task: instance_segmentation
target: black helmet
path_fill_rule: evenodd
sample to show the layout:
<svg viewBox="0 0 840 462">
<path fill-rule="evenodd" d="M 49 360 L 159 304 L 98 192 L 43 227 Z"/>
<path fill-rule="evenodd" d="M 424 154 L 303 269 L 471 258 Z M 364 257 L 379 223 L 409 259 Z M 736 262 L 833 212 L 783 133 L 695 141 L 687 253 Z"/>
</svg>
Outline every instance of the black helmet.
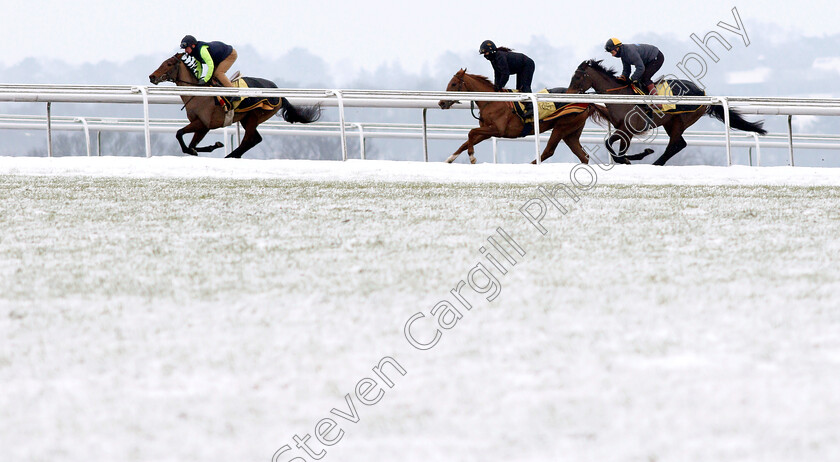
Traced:
<svg viewBox="0 0 840 462">
<path fill-rule="evenodd" d="M 198 43 L 194 36 L 190 35 L 185 35 L 180 44 L 180 48 L 184 49 L 188 47 L 189 46 L 194 46 Z"/>
<path fill-rule="evenodd" d="M 485 40 L 481 45 L 479 51 L 479 53 L 483 55 L 489 53 L 494 53 L 498 50 L 494 42 L 490 40 Z"/>
<path fill-rule="evenodd" d="M 618 48 L 622 45 L 622 43 L 619 39 L 615 38 L 610 38 L 607 42 L 605 46 L 605 51 L 610 52 Z"/>
</svg>

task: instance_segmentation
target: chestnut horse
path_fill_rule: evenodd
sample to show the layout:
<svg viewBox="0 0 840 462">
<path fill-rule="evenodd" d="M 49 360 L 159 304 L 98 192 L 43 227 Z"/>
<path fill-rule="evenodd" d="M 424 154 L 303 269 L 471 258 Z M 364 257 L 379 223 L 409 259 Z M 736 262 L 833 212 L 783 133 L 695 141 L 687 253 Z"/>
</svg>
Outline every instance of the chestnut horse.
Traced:
<svg viewBox="0 0 840 462">
<path fill-rule="evenodd" d="M 280 112 L 284 120 L 290 123 L 312 123 L 320 118 L 320 107 L 295 107 L 285 98 L 271 98 L 267 105 L 255 105 L 253 109 L 235 112 L 232 123 L 241 122 L 245 131 L 241 144 L 226 157 L 239 158 L 247 151 L 263 140 L 256 127 Z M 222 106 L 217 105 L 215 96 L 181 96 L 185 106 L 190 123 L 177 131 L 176 137 L 184 153 L 197 156 L 199 152 L 210 152 L 224 145 L 218 142 L 213 146 L 196 147 L 210 130 L 224 126 L 225 112 Z M 157 85 L 162 82 L 173 82 L 178 86 L 198 86 L 198 80 L 182 60 L 183 53 L 179 53 L 162 63 L 160 67 L 149 76 L 150 83 Z M 252 88 L 277 88 L 273 82 L 264 79 L 244 77 Z M 184 142 L 183 134 L 195 133 L 188 147 Z"/>
<path fill-rule="evenodd" d="M 532 123 L 529 131 L 525 132 L 526 127 L 521 118 L 513 112 L 511 102 L 503 101 L 476 101 L 480 111 L 479 127 L 471 130 L 468 135 L 468 140 L 445 161 L 450 164 L 466 149 L 471 163 L 475 164 L 474 145 L 492 137 L 511 138 L 518 138 L 533 134 L 534 130 Z M 549 121 L 540 121 L 540 133 L 549 130 L 553 131 L 541 156 L 541 161 L 549 159 L 562 139 L 582 163 L 588 163 L 589 155 L 582 147 L 579 140 L 587 119 L 591 117 L 597 122 L 605 120 L 605 109 L 590 103 L 582 112 L 565 115 Z M 494 85 L 487 77 L 466 73 L 466 69 L 461 69 L 455 74 L 446 87 L 446 91 L 457 92 L 494 92 Z M 443 109 L 449 109 L 457 102 L 453 100 L 441 100 L 438 105 Z"/>
<path fill-rule="evenodd" d="M 662 125 L 671 139 L 661 157 L 653 165 L 662 165 L 688 145 L 682 135 L 686 129 L 695 123 L 704 115 L 709 115 L 721 121 L 725 121 L 723 106 L 715 105 L 677 105 L 674 111 L 651 110 L 648 114 L 639 106 L 631 104 L 607 104 L 608 119 L 617 130 L 605 143 L 613 159 L 618 163 L 629 164 L 629 160 L 639 160 L 653 153 L 653 149 L 647 149 L 642 153 L 630 156 L 625 156 L 631 140 L 635 134 L 640 134 Z M 637 95 L 627 82 L 618 81 L 615 70 L 604 68 L 602 61 L 590 60 L 582 63 L 575 72 L 568 88 L 567 93 L 582 93 L 592 88 L 598 94 Z M 746 121 L 737 111 L 729 109 L 730 123 L 732 128 L 764 135 L 763 121 L 755 122 Z M 704 96 L 705 92 L 690 81 L 678 80 L 669 80 L 675 96 Z M 616 141 L 620 141 L 619 153 L 617 155 L 612 146 Z"/>
</svg>

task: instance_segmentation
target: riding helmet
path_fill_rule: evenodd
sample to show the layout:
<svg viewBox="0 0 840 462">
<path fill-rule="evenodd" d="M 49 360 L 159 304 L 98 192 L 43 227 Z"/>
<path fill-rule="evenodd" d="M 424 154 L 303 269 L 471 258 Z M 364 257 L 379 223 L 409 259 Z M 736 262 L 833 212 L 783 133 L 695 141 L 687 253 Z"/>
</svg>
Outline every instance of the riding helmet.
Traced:
<svg viewBox="0 0 840 462">
<path fill-rule="evenodd" d="M 191 35 L 185 35 L 180 44 L 180 48 L 184 49 L 188 47 L 189 46 L 194 46 L 198 43 L 195 37 Z"/>
<path fill-rule="evenodd" d="M 610 52 L 615 49 L 616 49 L 622 45 L 622 43 L 619 39 L 615 38 L 610 38 L 607 42 L 605 46 L 605 51 Z"/>
<path fill-rule="evenodd" d="M 485 40 L 481 45 L 479 51 L 479 53 L 483 55 L 487 53 L 494 53 L 498 50 L 494 42 L 490 40 Z"/>
</svg>

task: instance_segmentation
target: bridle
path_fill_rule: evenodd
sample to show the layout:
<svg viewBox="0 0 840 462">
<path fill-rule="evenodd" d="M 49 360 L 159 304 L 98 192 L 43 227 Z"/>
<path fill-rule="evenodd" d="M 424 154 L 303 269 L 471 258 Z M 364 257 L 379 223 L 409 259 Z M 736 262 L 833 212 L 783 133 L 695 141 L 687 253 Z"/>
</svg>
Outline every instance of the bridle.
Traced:
<svg viewBox="0 0 840 462">
<path fill-rule="evenodd" d="M 476 106 L 475 101 L 470 100 L 470 114 L 474 117 L 472 118 L 480 122 L 481 122 L 481 110 L 478 111 L 478 116 L 475 115 L 475 108 Z M 455 91 L 464 91 L 464 87 L 467 83 L 464 80 L 464 74 L 459 77 L 460 82 L 458 82 L 458 88 L 455 89 Z M 457 75 L 459 74 L 454 74 Z"/>
<path fill-rule="evenodd" d="M 195 82 L 187 81 L 177 78 L 179 68 L 181 61 L 175 57 L 170 59 L 174 61 L 171 68 L 163 77 L 165 78 L 160 81 L 166 81 L 174 83 L 180 83 L 188 85 L 195 85 Z"/>
<path fill-rule="evenodd" d="M 180 69 L 181 61 L 176 55 L 168 61 L 172 64 L 169 70 L 161 76 L 160 82 L 171 82 L 176 84 L 181 83 L 187 85 L 193 86 L 196 84 L 195 82 L 187 81 L 177 78 Z M 186 100 L 183 107 L 181 109 L 183 110 L 195 96 L 189 96 Z"/>
<path fill-rule="evenodd" d="M 465 83 L 464 74 L 460 75 L 460 76 L 456 73 L 455 77 L 458 77 L 459 81 L 458 85 L 454 91 L 459 92 L 465 91 Z M 482 121 L 479 110 L 479 116 L 475 116 L 475 109 L 476 105 L 475 101 L 470 100 L 470 107 L 472 117 L 480 122 Z"/>
</svg>

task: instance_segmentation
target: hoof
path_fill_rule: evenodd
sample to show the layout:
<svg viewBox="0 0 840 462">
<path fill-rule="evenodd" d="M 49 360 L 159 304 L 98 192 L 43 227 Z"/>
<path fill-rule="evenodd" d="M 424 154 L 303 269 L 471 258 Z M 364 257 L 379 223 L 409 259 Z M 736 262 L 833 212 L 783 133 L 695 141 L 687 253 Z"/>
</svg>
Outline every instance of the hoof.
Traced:
<svg viewBox="0 0 840 462">
<path fill-rule="evenodd" d="M 470 162 L 471 164 L 475 164 L 477 163 L 477 159 L 476 158 L 471 156 L 470 158 Z"/>
<path fill-rule="evenodd" d="M 613 161 L 617 164 L 622 164 L 629 165 L 631 164 L 629 160 L 628 160 L 623 156 L 612 156 Z"/>
<path fill-rule="evenodd" d="M 450 164 L 454 162 L 455 158 L 456 157 L 450 157 L 448 158 L 447 158 L 445 162 Z"/>
<path fill-rule="evenodd" d="M 190 148 L 189 150 L 184 153 L 193 156 L 198 156 L 198 152 L 194 148 Z"/>
</svg>

